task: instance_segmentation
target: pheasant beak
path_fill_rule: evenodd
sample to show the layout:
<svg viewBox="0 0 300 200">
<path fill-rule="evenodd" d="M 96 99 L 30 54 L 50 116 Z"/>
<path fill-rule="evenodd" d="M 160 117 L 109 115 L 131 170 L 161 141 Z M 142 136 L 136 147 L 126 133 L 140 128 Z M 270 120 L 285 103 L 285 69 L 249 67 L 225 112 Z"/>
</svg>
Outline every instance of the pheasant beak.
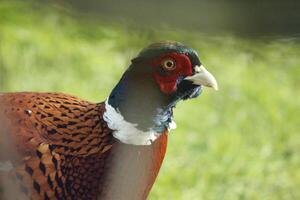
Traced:
<svg viewBox="0 0 300 200">
<path fill-rule="evenodd" d="M 199 66 L 195 66 L 195 74 L 191 76 L 186 77 L 185 80 L 187 80 L 193 82 L 193 84 L 198 85 L 202 85 L 208 87 L 210 87 L 216 90 L 218 90 L 218 85 L 216 80 L 212 74 L 208 71 L 205 69 L 203 65 Z"/>
</svg>

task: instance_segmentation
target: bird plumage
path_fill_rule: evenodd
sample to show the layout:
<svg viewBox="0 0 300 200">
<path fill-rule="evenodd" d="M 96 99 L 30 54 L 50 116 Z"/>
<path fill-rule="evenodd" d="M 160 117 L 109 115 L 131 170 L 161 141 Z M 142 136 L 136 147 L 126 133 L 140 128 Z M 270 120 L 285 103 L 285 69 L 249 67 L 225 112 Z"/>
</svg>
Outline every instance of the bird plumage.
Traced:
<svg viewBox="0 0 300 200">
<path fill-rule="evenodd" d="M 124 189 L 131 191 L 144 184 L 145 189 L 126 194 L 128 195 L 136 194 L 125 199 L 135 199 L 146 198 L 152 184 L 148 185 L 148 181 L 153 182 L 163 159 L 166 146 L 166 134 L 159 140 L 155 142 L 155 146 L 142 147 L 123 144 L 115 139 L 107 125 L 102 119 L 105 108 L 104 103 L 94 104 L 75 97 L 59 93 L 8 93 L 0 96 L 1 108 L 1 119 L 6 121 L 1 121 L 1 150 L 3 150 L 4 143 L 11 142 L 5 149 L 5 154 L 0 156 L 0 160 L 4 161 L 9 160 L 16 167 L 10 178 L 17 178 L 19 186 L 15 186 L 22 191 L 22 200 L 26 196 L 36 199 L 96 199 L 97 195 L 102 199 L 111 199 L 111 197 L 126 197 Z M 14 193 L 9 195 L 19 195 L 19 199 L 21 194 Z M 18 155 L 14 160 L 13 155 Z"/>
<path fill-rule="evenodd" d="M 173 109 L 177 102 L 184 99 L 197 97 L 200 93 L 202 88 L 199 82 L 209 85 L 212 81 L 202 74 L 200 78 L 194 68 L 201 64 L 195 51 L 179 43 L 169 42 L 154 44 L 143 50 L 132 63 L 106 101 L 101 103 L 92 103 L 73 96 L 57 93 L 32 93 L 28 92 L 0 94 L 0 185 L 5 188 L 1 198 L 12 199 L 74 200 L 79 199 L 89 200 L 104 199 L 126 199 L 135 200 L 146 199 L 159 171 L 166 151 L 168 132 L 171 127 L 173 116 Z M 139 139 L 141 134 L 151 134 L 155 136 Z M 192 80 L 185 80 L 188 76 Z M 1 164 L 7 166 L 1 168 Z M 195 85 L 194 81 L 198 81 Z"/>
</svg>

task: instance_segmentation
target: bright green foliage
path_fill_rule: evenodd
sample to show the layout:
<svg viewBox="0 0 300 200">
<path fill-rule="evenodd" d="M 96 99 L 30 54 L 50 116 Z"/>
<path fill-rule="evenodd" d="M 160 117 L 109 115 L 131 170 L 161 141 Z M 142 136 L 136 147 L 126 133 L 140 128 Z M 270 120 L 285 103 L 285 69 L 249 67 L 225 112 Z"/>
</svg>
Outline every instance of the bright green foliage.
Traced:
<svg viewBox="0 0 300 200">
<path fill-rule="evenodd" d="M 0 4 L 0 91 L 60 91 L 95 101 L 104 100 L 138 51 L 150 43 L 162 40 L 174 40 L 182 42 L 196 49 L 206 67 L 219 81 L 220 91 L 205 89 L 200 98 L 180 103 L 175 110 L 175 120 L 179 128 L 170 134 L 170 139 L 167 155 L 160 173 L 149 199 L 198 200 L 243 200 L 300 199 L 300 48 L 300 44 L 297 40 L 268 38 L 254 39 L 244 39 L 232 36 L 209 36 L 194 32 L 159 30 L 137 30 L 116 24 L 109 25 L 98 20 L 85 19 L 59 7 L 39 6 L 33 7 L 21 2 L 3 1 Z"/>
</svg>

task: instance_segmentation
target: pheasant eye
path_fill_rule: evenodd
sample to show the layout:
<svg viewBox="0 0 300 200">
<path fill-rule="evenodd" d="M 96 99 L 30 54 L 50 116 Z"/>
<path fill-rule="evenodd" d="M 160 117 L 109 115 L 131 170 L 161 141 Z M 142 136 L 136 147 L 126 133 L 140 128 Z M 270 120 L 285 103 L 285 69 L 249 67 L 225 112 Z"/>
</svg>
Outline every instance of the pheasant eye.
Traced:
<svg viewBox="0 0 300 200">
<path fill-rule="evenodd" d="M 165 68 L 167 70 L 174 70 L 176 68 L 176 64 L 174 60 L 170 59 L 167 59 L 163 61 L 162 64 L 163 68 Z"/>
</svg>

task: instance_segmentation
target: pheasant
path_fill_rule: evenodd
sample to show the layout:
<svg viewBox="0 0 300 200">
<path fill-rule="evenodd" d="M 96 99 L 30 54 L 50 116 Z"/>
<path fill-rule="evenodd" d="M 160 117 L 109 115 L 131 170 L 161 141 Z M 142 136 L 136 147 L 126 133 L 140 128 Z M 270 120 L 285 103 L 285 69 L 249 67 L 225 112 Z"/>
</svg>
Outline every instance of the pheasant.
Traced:
<svg viewBox="0 0 300 200">
<path fill-rule="evenodd" d="M 9 93 L 0 93 L 0 183 L 2 188 L 0 199 L 67 200 L 123 200 L 137 200 L 146 199 L 160 169 L 167 148 L 168 132 L 176 126 L 173 120 L 173 109 L 179 101 L 197 97 L 201 92 L 204 85 L 218 90 L 217 81 L 202 65 L 195 50 L 177 42 L 162 42 L 152 44 L 142 50 L 136 58 L 132 59 L 131 64 L 106 100 L 100 103 L 92 103 L 73 96 L 60 93 L 37 93 L 31 92 Z"/>
</svg>

